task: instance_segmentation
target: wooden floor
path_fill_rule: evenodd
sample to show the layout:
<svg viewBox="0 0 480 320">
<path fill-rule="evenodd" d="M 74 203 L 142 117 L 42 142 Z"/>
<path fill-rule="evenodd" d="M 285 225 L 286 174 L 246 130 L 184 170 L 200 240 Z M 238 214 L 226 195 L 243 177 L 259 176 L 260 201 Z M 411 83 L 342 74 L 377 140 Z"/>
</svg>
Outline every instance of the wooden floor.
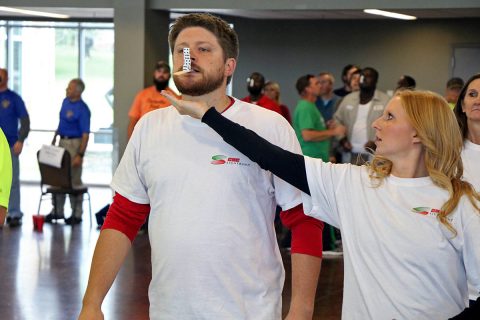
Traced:
<svg viewBox="0 0 480 320">
<path fill-rule="evenodd" d="M 45 226 L 42 234 L 33 230 L 32 216 L 37 210 L 39 194 L 39 186 L 22 186 L 22 209 L 25 213 L 23 227 L 12 229 L 6 226 L 0 229 L 0 319 L 13 320 L 33 320 L 42 319 L 55 320 L 76 319 L 81 307 L 81 301 L 87 282 L 91 259 L 96 241 L 100 232 L 96 230 L 95 221 L 91 229 L 86 211 L 84 215 L 84 222 L 79 226 L 73 228 L 62 223 Z M 147 234 L 140 234 L 136 239 L 129 255 L 103 305 L 105 319 L 125 320 L 148 319 L 148 284 L 151 276 L 150 249 Z M 323 262 L 316 298 L 314 319 L 340 319 L 343 278 L 343 258 L 325 258 Z M 109 188 L 91 188 L 93 213 L 97 211 L 110 201 L 111 195 Z M 288 311 L 291 291 L 290 280 L 290 257 L 287 251 L 281 250 L 287 275 L 283 296 L 284 316 Z M 42 207 L 41 214 L 46 214 L 52 208 L 46 201 Z"/>
</svg>

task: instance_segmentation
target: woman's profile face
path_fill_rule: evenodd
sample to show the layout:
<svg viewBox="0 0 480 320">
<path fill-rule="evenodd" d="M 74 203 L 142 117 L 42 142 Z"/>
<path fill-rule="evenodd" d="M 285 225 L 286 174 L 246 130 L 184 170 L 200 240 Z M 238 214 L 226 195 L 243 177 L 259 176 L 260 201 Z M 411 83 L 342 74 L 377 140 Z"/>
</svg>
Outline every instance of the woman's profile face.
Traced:
<svg viewBox="0 0 480 320">
<path fill-rule="evenodd" d="M 376 153 L 391 160 L 406 158 L 414 149 L 419 140 L 417 137 L 416 131 L 411 124 L 408 116 L 401 103 L 400 97 L 394 97 L 387 105 L 382 116 L 374 121 L 372 125 L 376 132 L 376 136 L 375 143 L 377 147 L 376 149 Z"/>
<path fill-rule="evenodd" d="M 480 121 L 480 79 L 476 79 L 470 83 L 466 91 L 465 96 L 462 103 L 462 110 L 466 115 L 468 122 L 476 122 Z"/>
</svg>

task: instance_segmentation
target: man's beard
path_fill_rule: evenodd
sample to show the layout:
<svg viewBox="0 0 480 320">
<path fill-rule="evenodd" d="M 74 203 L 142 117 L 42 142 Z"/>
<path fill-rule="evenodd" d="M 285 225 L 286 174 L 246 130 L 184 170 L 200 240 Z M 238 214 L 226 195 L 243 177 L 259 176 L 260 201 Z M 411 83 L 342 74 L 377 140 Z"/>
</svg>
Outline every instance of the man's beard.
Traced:
<svg viewBox="0 0 480 320">
<path fill-rule="evenodd" d="M 224 81 L 223 70 L 218 70 L 220 71 L 211 77 L 205 77 L 202 71 L 203 78 L 199 81 L 192 83 L 188 83 L 189 79 L 182 79 L 182 76 L 174 76 L 174 82 L 179 92 L 185 95 L 192 96 L 199 96 L 207 94 L 217 89 L 222 85 Z"/>
<path fill-rule="evenodd" d="M 154 78 L 153 81 L 153 82 L 155 86 L 157 91 L 161 92 L 162 90 L 166 89 L 168 85 L 169 79 L 165 80 L 158 80 Z"/>
</svg>

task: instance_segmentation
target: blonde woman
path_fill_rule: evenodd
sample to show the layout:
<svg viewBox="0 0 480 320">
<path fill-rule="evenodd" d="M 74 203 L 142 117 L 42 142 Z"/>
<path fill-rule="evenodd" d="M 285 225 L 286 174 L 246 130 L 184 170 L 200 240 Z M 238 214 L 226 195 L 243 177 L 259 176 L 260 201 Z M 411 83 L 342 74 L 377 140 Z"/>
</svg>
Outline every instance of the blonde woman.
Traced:
<svg viewBox="0 0 480 320">
<path fill-rule="evenodd" d="M 480 191 L 480 118 L 480 74 L 476 74 L 469 79 L 461 91 L 454 110 L 462 133 L 464 144 L 462 154 L 462 158 L 464 166 L 464 178 L 471 183 L 477 191 Z M 472 304 L 479 298 L 479 290 L 470 285 L 469 288 L 469 297 Z"/>
<path fill-rule="evenodd" d="M 277 103 L 280 107 L 282 116 L 291 124 L 291 117 L 290 112 L 288 107 L 280 102 L 280 87 L 278 83 L 273 81 L 269 81 L 265 84 L 264 89 L 264 94 L 269 98 Z"/>
<path fill-rule="evenodd" d="M 180 112 L 198 118 L 218 132 L 226 141 L 261 166 L 304 192 L 304 207 L 307 214 L 340 228 L 342 235 L 345 268 L 344 294 L 342 319 L 446 319 L 456 315 L 476 317 L 475 309 L 466 309 L 468 301 L 467 278 L 480 291 L 480 198 L 469 183 L 462 180 L 463 168 L 461 159 L 462 139 L 455 117 L 442 97 L 430 92 L 406 92 L 400 93 L 389 102 L 382 116 L 373 123 L 376 134 L 376 154 L 369 166 L 355 166 L 348 164 L 333 164 L 291 153 L 268 143 L 251 131 L 229 121 L 205 104 L 170 99 Z"/>
</svg>

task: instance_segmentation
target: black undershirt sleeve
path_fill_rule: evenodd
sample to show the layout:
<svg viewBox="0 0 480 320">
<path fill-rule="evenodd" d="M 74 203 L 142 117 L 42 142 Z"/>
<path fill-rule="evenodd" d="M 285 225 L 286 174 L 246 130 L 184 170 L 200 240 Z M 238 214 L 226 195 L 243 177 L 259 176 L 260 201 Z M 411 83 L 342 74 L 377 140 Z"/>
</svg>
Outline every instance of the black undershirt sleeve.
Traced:
<svg viewBox="0 0 480 320">
<path fill-rule="evenodd" d="M 258 135 L 253 131 L 233 122 L 219 114 L 213 106 L 203 116 L 202 121 L 213 129 L 228 143 L 244 154 L 251 160 L 257 163 L 263 169 L 269 171 L 307 194 L 310 194 L 306 174 L 305 162 L 303 156 L 285 150 L 269 142 Z"/>
<path fill-rule="evenodd" d="M 473 303 L 470 307 L 465 309 L 459 314 L 454 317 L 450 318 L 449 320 L 474 320 L 480 319 L 480 298 L 477 298 L 476 302 Z"/>
</svg>

